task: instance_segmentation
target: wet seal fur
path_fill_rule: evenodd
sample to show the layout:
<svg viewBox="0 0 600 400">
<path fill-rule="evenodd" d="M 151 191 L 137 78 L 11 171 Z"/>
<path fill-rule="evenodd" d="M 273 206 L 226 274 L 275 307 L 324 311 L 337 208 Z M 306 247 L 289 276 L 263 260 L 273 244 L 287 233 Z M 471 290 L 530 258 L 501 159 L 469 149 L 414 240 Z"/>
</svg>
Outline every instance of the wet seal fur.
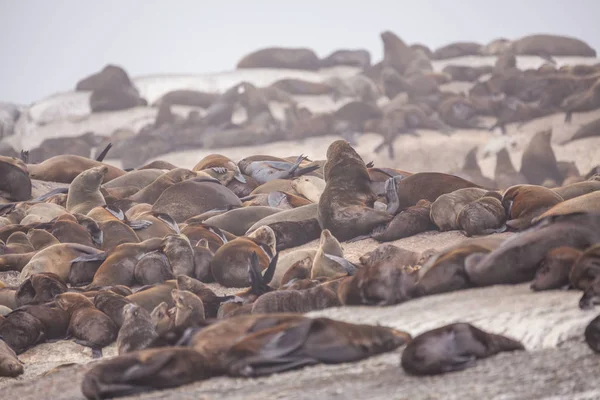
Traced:
<svg viewBox="0 0 600 400">
<path fill-rule="evenodd" d="M 510 351 L 525 350 L 524 346 L 519 342 L 504 336 L 486 332 L 470 324 L 464 323 L 456 323 L 428 331 L 417 336 L 409 343 L 403 352 L 401 359 L 402 368 L 408 373 L 414 375 L 433 375 L 462 370 L 475 366 L 477 359 L 486 358 L 501 352 Z"/>
</svg>

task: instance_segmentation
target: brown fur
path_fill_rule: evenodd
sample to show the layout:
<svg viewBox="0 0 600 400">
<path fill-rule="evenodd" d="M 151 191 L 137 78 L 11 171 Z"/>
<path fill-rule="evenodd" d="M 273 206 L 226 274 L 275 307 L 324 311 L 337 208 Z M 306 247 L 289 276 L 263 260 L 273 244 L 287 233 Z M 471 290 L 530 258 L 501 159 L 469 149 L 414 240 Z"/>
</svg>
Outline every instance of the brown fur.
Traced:
<svg viewBox="0 0 600 400">
<path fill-rule="evenodd" d="M 558 289 L 569 284 L 569 276 L 575 263 L 582 253 L 581 251 L 570 247 L 558 247 L 548 252 L 543 260 L 540 264 L 536 272 L 534 280 L 530 286 L 532 290 L 536 291 Z"/>
<path fill-rule="evenodd" d="M 73 155 L 61 155 L 46 160 L 39 164 L 28 164 L 27 166 L 31 178 L 46 181 L 65 183 L 71 183 L 79 174 L 88 169 L 103 166 L 107 167 L 107 171 L 104 176 L 102 183 L 106 183 L 116 178 L 126 174 L 126 172 L 115 167 L 86 158 Z"/>
<path fill-rule="evenodd" d="M 517 185 L 507 189 L 504 193 L 502 199 L 502 203 L 506 210 L 509 220 L 506 224 L 510 227 L 518 230 L 526 228 L 531 224 L 532 220 L 563 201 L 562 197 L 550 189 L 541 186 L 533 185 Z"/>
</svg>

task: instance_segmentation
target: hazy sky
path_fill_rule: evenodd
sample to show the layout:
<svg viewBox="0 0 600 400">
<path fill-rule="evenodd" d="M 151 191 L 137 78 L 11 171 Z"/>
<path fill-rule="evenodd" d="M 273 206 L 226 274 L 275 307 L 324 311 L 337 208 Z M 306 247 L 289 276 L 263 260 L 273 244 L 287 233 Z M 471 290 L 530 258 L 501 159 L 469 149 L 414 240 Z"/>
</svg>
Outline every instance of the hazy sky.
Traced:
<svg viewBox="0 0 600 400">
<path fill-rule="evenodd" d="M 530 33 L 551 33 L 571 35 L 585 40 L 600 51 L 600 0 L 333 0 L 163 0 L 0 0 L 0 100 L 28 103 L 57 92 L 74 88 L 76 81 L 110 63 L 121 65 L 133 76 L 161 73 L 203 73 L 233 69 L 240 56 L 259 48 L 269 46 L 311 47 L 321 57 L 338 48 L 365 48 L 371 51 L 372 59 L 376 61 L 381 58 L 382 48 L 378 33 L 389 28 L 409 43 L 420 42 L 433 48 L 456 40 L 471 40 L 485 43 L 498 37 L 515 38 Z"/>
</svg>

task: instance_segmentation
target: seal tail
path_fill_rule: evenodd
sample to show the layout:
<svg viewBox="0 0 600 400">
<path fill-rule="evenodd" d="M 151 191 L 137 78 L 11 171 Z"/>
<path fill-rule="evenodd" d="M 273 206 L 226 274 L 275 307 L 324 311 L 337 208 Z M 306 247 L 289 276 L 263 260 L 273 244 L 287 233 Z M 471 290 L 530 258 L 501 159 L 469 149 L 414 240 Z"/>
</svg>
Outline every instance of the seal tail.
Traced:
<svg viewBox="0 0 600 400">
<path fill-rule="evenodd" d="M 108 143 L 108 144 L 100 154 L 96 157 L 96 161 L 101 162 L 103 161 L 109 151 L 112 147 L 113 146 L 112 143 Z"/>
</svg>

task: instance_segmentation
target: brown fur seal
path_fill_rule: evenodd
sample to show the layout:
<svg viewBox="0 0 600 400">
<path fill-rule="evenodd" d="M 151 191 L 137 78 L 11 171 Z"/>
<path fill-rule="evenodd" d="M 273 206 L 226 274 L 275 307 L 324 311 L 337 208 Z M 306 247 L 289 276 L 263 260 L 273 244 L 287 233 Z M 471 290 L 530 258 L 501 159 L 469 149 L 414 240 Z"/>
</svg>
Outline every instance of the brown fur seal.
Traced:
<svg viewBox="0 0 600 400">
<path fill-rule="evenodd" d="M 39 164 L 28 164 L 28 168 L 31 178 L 46 181 L 65 183 L 71 183 L 79 174 L 88 169 L 103 166 L 108 169 L 104 176 L 102 183 L 108 182 L 111 180 L 126 174 L 126 172 L 115 167 L 92 160 L 88 158 L 71 155 L 61 155 L 46 160 Z"/>
<path fill-rule="evenodd" d="M 285 210 L 275 214 L 265 217 L 257 222 L 248 229 L 247 233 L 250 233 L 262 226 L 270 225 L 276 223 L 289 221 L 291 222 L 304 221 L 317 218 L 317 214 L 318 204 L 312 204 L 300 207 L 289 210 Z"/>
<path fill-rule="evenodd" d="M 163 192 L 153 205 L 153 211 L 169 215 L 178 223 L 182 222 L 189 218 L 215 208 L 219 208 L 225 206 L 241 206 L 241 201 L 232 191 L 218 183 L 208 182 L 202 182 L 186 181 L 175 184 Z"/>
<path fill-rule="evenodd" d="M 457 222 L 458 228 L 462 230 L 468 236 L 481 235 L 502 232 L 506 229 L 505 223 L 507 215 L 506 210 L 502 204 L 500 194 L 496 192 L 488 192 L 490 193 L 464 206 L 457 216 Z"/>
<path fill-rule="evenodd" d="M 455 323 L 425 332 L 414 338 L 407 346 L 403 352 L 401 359 L 402 368 L 408 373 L 414 375 L 433 375 L 462 370 L 475 366 L 476 360 L 489 357 L 501 352 L 508 351 L 525 350 L 524 346 L 520 342 L 507 337 L 486 332 L 466 323 Z"/>
<path fill-rule="evenodd" d="M 532 222 L 536 222 L 546 217 L 555 216 L 586 212 L 595 214 L 600 212 L 600 192 L 597 191 L 590 193 L 573 198 L 557 204 L 543 213 Z"/>
<path fill-rule="evenodd" d="M 23 201 L 31 199 L 32 195 L 32 185 L 26 165 L 16 158 L 0 156 L 0 174 L 3 178 L 0 184 L 0 198 L 4 198 L 11 201 Z"/>
<path fill-rule="evenodd" d="M 586 327 L 584 334 L 585 340 L 588 346 L 596 353 L 600 353 L 600 316 L 595 317 Z"/>
<path fill-rule="evenodd" d="M 68 291 L 66 283 L 58 276 L 52 273 L 40 273 L 38 274 L 34 274 L 21 283 L 15 293 L 15 299 L 18 305 L 21 306 L 29 304 L 43 304 L 52 301 L 55 296 Z"/>
<path fill-rule="evenodd" d="M 320 64 L 321 68 L 333 67 L 342 65 L 359 67 L 363 69 L 369 67 L 371 64 L 371 58 L 370 54 L 367 50 L 359 49 L 353 50 L 344 49 L 340 50 L 337 50 L 320 60 Z"/>
<path fill-rule="evenodd" d="M 153 182 L 161 175 L 165 173 L 165 171 L 160 169 L 142 169 L 144 170 L 131 171 L 124 175 L 114 179 L 101 186 L 106 189 L 110 189 L 122 187 L 132 187 L 140 190 Z"/>
<path fill-rule="evenodd" d="M 419 200 L 425 199 L 433 203 L 439 197 L 444 194 L 453 192 L 459 189 L 468 188 L 478 188 L 479 186 L 462 178 L 451 175 L 440 173 L 430 172 L 428 173 L 417 173 L 400 180 L 397 183 L 397 189 L 400 205 L 399 210 L 404 210 L 409 207 L 416 204 Z"/>
<path fill-rule="evenodd" d="M 156 284 L 164 282 L 165 280 L 174 279 L 173 271 L 166 255 L 159 251 L 154 251 L 145 254 L 139 259 L 134 268 L 134 274 L 135 282 L 143 286 Z"/>
<path fill-rule="evenodd" d="M 263 218 L 277 213 L 281 211 L 280 209 L 273 207 L 258 206 L 252 207 L 237 208 L 216 216 L 209 218 L 205 221 L 206 224 L 220 228 L 238 236 L 244 235 L 250 227 Z"/>
<path fill-rule="evenodd" d="M 483 175 L 477 160 L 477 154 L 478 146 L 475 146 L 469 151 L 465 157 L 465 160 L 462 168 L 459 172 L 454 174 L 454 175 L 458 176 L 483 187 L 486 187 L 491 189 L 495 187 L 495 182 L 491 179 Z"/>
<path fill-rule="evenodd" d="M 71 316 L 68 333 L 77 339 L 76 342 L 84 346 L 91 347 L 94 354 L 94 358 L 101 355 L 102 348 L 112 343 L 117 338 L 117 328 L 114 323 L 108 316 L 97 309 L 89 298 L 81 294 L 75 293 L 63 293 L 55 297 L 58 306 L 62 309 L 68 312 Z"/>
<path fill-rule="evenodd" d="M 52 245 L 60 243 L 57 238 L 50 233 L 44 230 L 40 229 L 31 229 L 27 234 L 30 243 L 31 243 L 35 250 L 41 250 Z"/>
<path fill-rule="evenodd" d="M 497 154 L 494 178 L 497 187 L 501 189 L 506 189 L 512 186 L 522 184 L 528 183 L 526 177 L 515 169 L 510 158 L 507 148 L 502 148 Z"/>
<path fill-rule="evenodd" d="M 377 198 L 370 186 L 370 178 L 366 167 L 363 161 L 353 148 L 345 140 L 339 140 L 332 143 L 327 150 L 327 161 L 324 168 L 324 175 L 326 186 L 319 200 L 317 216 L 321 228 L 330 230 L 333 235 L 340 240 L 346 240 L 371 232 L 375 226 L 389 222 L 393 217 L 393 211 L 397 204 L 391 198 L 388 207 L 388 212 L 375 210 L 373 206 Z M 394 181 L 390 180 L 389 196 L 394 197 L 395 187 Z"/>
<path fill-rule="evenodd" d="M 95 399 L 131 395 L 150 391 L 177 387 L 197 381 L 203 380 L 219 374 L 221 372 L 212 368 L 210 360 L 195 350 L 183 347 L 166 347 L 154 349 L 148 349 L 123 355 L 101 362 L 86 372 L 81 385 L 81 391 L 87 399 Z"/>
<path fill-rule="evenodd" d="M 291 48 L 271 47 L 255 51 L 243 57 L 237 64 L 236 69 L 255 68 L 279 68 L 305 70 L 315 70 L 319 68 L 319 58 L 312 50 L 304 48 Z"/>
<path fill-rule="evenodd" d="M 569 276 L 573 266 L 582 253 L 581 251 L 570 247 L 558 247 L 548 252 L 544 259 L 540 264 L 536 272 L 534 280 L 530 286 L 532 290 L 536 291 L 558 289 L 564 287 L 569 284 Z"/>
<path fill-rule="evenodd" d="M 393 350 L 411 340 L 409 333 L 382 326 L 362 325 L 347 323 L 326 318 L 306 318 L 301 320 L 279 325 L 268 329 L 253 329 L 253 333 L 249 334 L 229 348 L 226 354 L 228 375 L 252 377 L 270 374 L 274 372 L 281 372 L 319 363 L 332 364 L 358 361 L 379 354 Z M 287 347 L 280 344 L 279 337 L 287 338 L 294 341 L 295 346 Z M 277 350 L 277 356 L 269 355 L 269 351 L 274 345 Z M 332 349 L 336 349 L 333 357 L 326 355 Z"/>
<path fill-rule="evenodd" d="M 134 303 L 138 304 L 149 312 L 152 312 L 161 302 L 166 302 L 170 309 L 175 305 L 171 295 L 172 290 L 176 288 L 177 284 L 176 280 L 169 280 L 160 284 L 154 285 L 150 287 L 146 287 L 139 290 L 132 294 L 127 296 L 127 299 Z"/>
<path fill-rule="evenodd" d="M 38 343 L 44 339 L 44 327 L 42 322 L 37 318 L 24 310 L 17 309 L 6 315 L 6 317 L 0 317 L 0 337 L 18 354 L 22 353 L 32 346 Z"/>
<path fill-rule="evenodd" d="M 267 268 L 276 251 L 276 239 L 275 234 L 271 228 L 267 226 L 262 226 L 247 236 L 241 237 L 226 243 L 215 252 L 211 265 L 212 274 L 217 282 L 226 287 L 244 287 L 248 286 L 248 267 L 251 255 L 255 253 L 258 255 L 261 271 Z"/>
<path fill-rule="evenodd" d="M 154 204 L 163 192 L 175 184 L 197 176 L 197 174 L 189 170 L 180 168 L 175 168 L 161 175 L 148 185 L 129 197 L 130 200 L 140 203 Z"/>
<path fill-rule="evenodd" d="M 419 200 L 416 205 L 409 207 L 395 216 L 389 224 L 376 227 L 369 236 L 377 241 L 384 242 L 392 241 L 411 236 L 437 228 L 430 219 L 431 209 L 431 203 L 427 200 Z"/>
<path fill-rule="evenodd" d="M 336 284 L 340 279 L 321 284 L 319 280 L 314 280 L 310 281 L 314 285 L 301 288 L 295 283 L 309 281 L 307 278 L 294 283 L 293 285 L 287 285 L 279 290 L 266 293 L 260 296 L 252 305 L 252 314 L 279 313 L 283 312 L 290 313 L 302 313 L 324 309 L 341 305 L 336 292 Z"/>
<path fill-rule="evenodd" d="M 198 327 L 201 322 L 205 319 L 205 314 L 204 305 L 200 297 L 190 291 L 173 289 L 172 293 L 172 297 L 175 303 L 176 311 L 175 310 L 174 329 L 181 331 L 182 332 L 189 328 Z"/>
<path fill-rule="evenodd" d="M 237 164 L 233 161 L 227 157 L 220 154 L 212 154 L 205 157 L 196 164 L 192 170 L 196 172 L 204 170 L 211 168 L 224 168 L 228 170 L 233 171 L 235 179 L 243 183 L 246 181 L 241 172 Z"/>
<path fill-rule="evenodd" d="M 509 239 L 501 246 L 481 259 L 478 263 L 465 266 L 469 281 L 474 285 L 483 286 L 498 284 L 511 284 L 527 282 L 533 279 L 538 265 L 549 251 L 559 246 L 567 246 L 579 249 L 588 248 L 591 244 L 600 242 L 600 216 L 593 214 L 573 214 L 557 217 L 551 223 L 538 225 L 534 228 L 515 235 Z"/>
<path fill-rule="evenodd" d="M 66 210 L 72 213 L 77 213 L 86 214 L 95 207 L 102 206 L 106 204 L 105 200 L 99 189 L 105 174 L 108 172 L 108 168 L 104 166 L 89 169 L 81 173 L 74 179 L 69 187 Z"/>
<path fill-rule="evenodd" d="M 598 118 L 586 124 L 585 124 L 576 130 L 574 134 L 566 141 L 563 144 L 582 139 L 590 137 L 595 137 L 600 135 L 600 118 Z"/>
<path fill-rule="evenodd" d="M 275 250 L 280 251 L 302 245 L 318 238 L 321 232 L 321 228 L 317 218 L 301 221 L 285 221 L 273 223 L 268 225 L 275 233 L 277 246 Z"/>
<path fill-rule="evenodd" d="M 518 230 L 526 228 L 531 224 L 532 220 L 563 201 L 562 197 L 550 189 L 535 185 L 519 185 L 508 188 L 502 196 L 502 203 L 506 210 L 509 221 L 506 223 L 509 228 Z"/>
<path fill-rule="evenodd" d="M 590 193 L 600 190 L 600 181 L 587 180 L 587 181 L 579 182 L 553 189 L 552 190 L 561 196 L 565 201 Z"/>
<path fill-rule="evenodd" d="M 511 47 L 517 54 L 524 55 L 536 55 L 543 52 L 556 56 L 575 57 L 596 57 L 596 51 L 586 43 L 578 39 L 569 36 L 545 34 L 534 34 L 525 36 L 512 42 Z"/>
<path fill-rule="evenodd" d="M 414 55 L 413 50 L 402 41 L 397 35 L 390 31 L 383 31 L 380 35 L 384 48 L 384 52 L 383 67 L 392 67 L 401 74 L 404 72 L 408 65 L 412 60 Z"/>
<path fill-rule="evenodd" d="M 225 301 L 232 298 L 232 296 L 217 296 L 209 286 L 195 279 L 181 275 L 177 277 L 177 288 L 181 291 L 185 291 L 190 292 L 199 297 L 202 302 L 205 316 L 207 318 L 216 318 L 218 309 L 220 304 Z"/>
<path fill-rule="evenodd" d="M 462 209 L 468 204 L 483 197 L 488 192 L 484 189 L 472 187 L 455 190 L 451 193 L 447 193 L 440 196 L 431 204 L 431 221 L 436 224 L 440 231 L 454 230 L 459 228 L 457 218 Z"/>
<path fill-rule="evenodd" d="M 23 364 L 18 358 L 14 351 L 10 347 L 4 340 L 0 339 L 0 377 L 16 377 L 20 375 L 24 372 Z"/>
<path fill-rule="evenodd" d="M 28 305 L 20 307 L 16 310 L 24 311 L 35 317 L 42 323 L 45 340 L 61 340 L 66 337 L 70 320 L 70 314 L 58 307 L 54 301 L 39 305 Z"/>
<path fill-rule="evenodd" d="M 119 284 L 120 285 L 132 286 L 134 283 L 134 275 L 135 265 L 143 255 L 149 252 L 159 250 L 163 245 L 163 240 L 158 238 L 153 238 L 140 243 L 126 243 L 118 246 L 108 254 L 103 254 L 104 261 L 97 271 L 92 282 L 88 288 L 94 288 Z"/>
<path fill-rule="evenodd" d="M 125 297 L 110 290 L 102 290 L 94 296 L 94 306 L 110 317 L 118 328 L 120 329 L 123 324 L 124 318 L 124 307 L 132 302 Z"/>
<path fill-rule="evenodd" d="M 557 162 L 551 144 L 552 130 L 547 130 L 536 133 L 527 146 L 523 153 L 520 172 L 525 176 L 530 184 L 541 185 L 547 179 L 551 179 L 560 184 L 562 182 L 562 178 L 558 169 Z"/>
<path fill-rule="evenodd" d="M 135 304 L 126 304 L 123 309 L 123 323 L 118 332 L 116 340 L 119 355 L 147 348 L 158 336 L 155 329 L 149 312 Z"/>
<path fill-rule="evenodd" d="M 68 279 L 71 266 L 73 260 L 81 256 L 85 256 L 94 257 L 102 252 L 95 248 L 83 245 L 68 243 L 60 243 L 46 248 L 36 253 L 22 269 L 19 280 L 23 281 L 33 274 L 44 272 L 50 272 L 55 274 L 65 281 Z"/>
</svg>

